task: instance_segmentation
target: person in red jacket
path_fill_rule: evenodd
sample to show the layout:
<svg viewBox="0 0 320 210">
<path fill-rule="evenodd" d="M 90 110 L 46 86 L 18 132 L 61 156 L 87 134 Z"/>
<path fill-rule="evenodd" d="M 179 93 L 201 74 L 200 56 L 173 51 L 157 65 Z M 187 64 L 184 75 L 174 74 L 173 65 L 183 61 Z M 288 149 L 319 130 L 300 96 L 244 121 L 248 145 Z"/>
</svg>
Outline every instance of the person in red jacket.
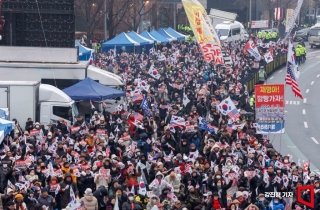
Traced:
<svg viewBox="0 0 320 210">
<path fill-rule="evenodd" d="M 130 127 L 130 132 L 131 136 L 134 136 L 135 132 L 135 124 L 134 126 L 135 119 L 133 114 L 130 114 L 128 119 L 127 122 L 129 123 Z"/>
<path fill-rule="evenodd" d="M 222 209 L 221 201 L 219 197 L 219 194 L 217 193 L 213 193 L 213 199 L 209 201 L 208 205 L 207 206 L 206 210 L 218 210 Z"/>
</svg>

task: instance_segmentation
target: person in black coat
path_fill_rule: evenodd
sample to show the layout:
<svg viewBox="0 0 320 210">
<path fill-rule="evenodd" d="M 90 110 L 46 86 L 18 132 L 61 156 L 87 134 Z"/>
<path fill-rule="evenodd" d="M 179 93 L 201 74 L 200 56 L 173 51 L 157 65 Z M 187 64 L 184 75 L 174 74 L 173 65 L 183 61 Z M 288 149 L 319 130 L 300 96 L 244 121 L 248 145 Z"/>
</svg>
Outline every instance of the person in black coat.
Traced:
<svg viewBox="0 0 320 210">
<path fill-rule="evenodd" d="M 97 199 L 98 203 L 98 209 L 101 210 L 105 210 L 107 205 L 105 202 L 105 201 L 104 197 L 108 195 L 108 190 L 104 187 L 106 186 L 100 186 L 93 194 L 93 196 Z"/>
<path fill-rule="evenodd" d="M 93 173 L 92 173 L 90 168 L 89 167 L 85 170 L 86 171 L 81 173 L 80 181 L 78 182 L 78 186 L 80 197 L 82 197 L 84 193 L 84 190 L 88 188 L 92 189 L 92 191 L 95 191 L 95 186 Z"/>
<path fill-rule="evenodd" d="M 12 169 L 7 172 L 5 176 L 5 180 L 4 183 L 8 183 L 8 180 L 14 185 L 18 182 L 19 178 L 19 174 L 16 172 L 19 172 L 19 169 L 16 169 L 14 166 Z"/>
<path fill-rule="evenodd" d="M 184 153 L 188 158 L 190 151 L 190 147 L 189 147 L 187 139 L 182 139 L 181 145 L 180 148 L 180 152 L 183 157 Z"/>
<path fill-rule="evenodd" d="M 25 130 L 29 132 L 30 134 L 30 130 L 34 129 L 33 128 L 33 122 L 31 118 L 28 118 L 26 123 Z"/>
<path fill-rule="evenodd" d="M 222 204 L 221 202 L 222 208 L 226 208 L 227 206 L 227 191 L 232 185 L 234 178 L 230 179 L 230 180 L 228 184 L 224 183 L 221 179 L 217 179 L 217 180 L 214 186 L 213 187 L 213 193 L 215 192 L 219 194 L 220 199 L 221 197 Z"/>
</svg>

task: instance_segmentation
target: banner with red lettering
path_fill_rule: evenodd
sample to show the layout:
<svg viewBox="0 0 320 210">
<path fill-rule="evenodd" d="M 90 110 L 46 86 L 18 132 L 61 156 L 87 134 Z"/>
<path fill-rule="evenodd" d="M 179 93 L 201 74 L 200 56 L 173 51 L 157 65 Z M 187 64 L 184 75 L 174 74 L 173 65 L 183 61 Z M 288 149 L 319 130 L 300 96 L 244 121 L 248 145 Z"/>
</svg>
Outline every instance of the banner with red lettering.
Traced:
<svg viewBox="0 0 320 210">
<path fill-rule="evenodd" d="M 200 4 L 198 0 L 182 0 L 183 5 L 196 39 L 199 45 L 205 61 L 209 62 L 213 61 L 217 64 L 224 64 L 223 56 L 221 50 L 220 40 L 215 30 L 212 26 L 210 20 L 204 7 Z"/>
<path fill-rule="evenodd" d="M 255 85 L 255 107 L 256 119 L 260 121 L 258 121 L 258 127 L 262 133 L 285 133 L 284 124 L 285 111 L 284 94 L 284 84 L 267 84 L 265 85 Z"/>
</svg>

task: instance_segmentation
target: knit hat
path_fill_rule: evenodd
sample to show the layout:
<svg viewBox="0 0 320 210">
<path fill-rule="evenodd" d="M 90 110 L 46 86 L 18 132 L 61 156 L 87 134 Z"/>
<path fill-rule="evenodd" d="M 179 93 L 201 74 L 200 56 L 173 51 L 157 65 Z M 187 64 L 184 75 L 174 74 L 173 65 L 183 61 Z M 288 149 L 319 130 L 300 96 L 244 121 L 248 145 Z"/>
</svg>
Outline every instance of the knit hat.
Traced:
<svg viewBox="0 0 320 210">
<path fill-rule="evenodd" d="M 243 193 L 239 191 L 237 191 L 236 194 L 236 198 L 243 196 Z"/>
<path fill-rule="evenodd" d="M 85 194 L 87 194 L 92 193 L 92 189 L 88 188 L 85 190 Z"/>
<path fill-rule="evenodd" d="M 23 195 L 21 194 L 17 194 L 15 197 L 15 199 L 19 199 L 22 200 L 23 199 Z"/>
</svg>

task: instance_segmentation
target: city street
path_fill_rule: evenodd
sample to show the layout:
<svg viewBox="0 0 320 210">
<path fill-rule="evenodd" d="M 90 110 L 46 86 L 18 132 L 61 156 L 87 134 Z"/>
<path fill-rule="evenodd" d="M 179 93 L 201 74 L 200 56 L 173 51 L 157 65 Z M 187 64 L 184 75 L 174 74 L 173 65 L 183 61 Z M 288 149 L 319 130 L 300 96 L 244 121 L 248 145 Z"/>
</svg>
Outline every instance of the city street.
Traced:
<svg viewBox="0 0 320 210">
<path fill-rule="evenodd" d="M 316 126 L 320 124 L 320 120 L 317 115 L 320 110 L 319 96 L 320 84 L 320 73 L 319 69 L 320 61 L 320 48 L 310 49 L 309 44 L 305 42 L 307 50 L 307 62 L 299 66 L 299 69 L 301 73 L 298 83 L 304 98 L 304 100 L 294 97 L 291 87 L 287 86 L 285 88 L 285 96 L 286 118 L 285 127 L 286 133 L 282 135 L 269 135 L 269 139 L 273 142 L 274 147 L 284 156 L 288 154 L 293 155 L 293 161 L 297 163 L 300 158 L 301 165 L 305 160 L 311 160 L 311 170 L 316 171 L 320 174 L 319 170 L 320 168 L 320 159 L 318 158 L 318 154 L 320 147 L 320 129 Z M 272 74 L 268 79 L 267 83 L 276 84 L 285 83 L 286 67 L 285 67 Z"/>
</svg>

